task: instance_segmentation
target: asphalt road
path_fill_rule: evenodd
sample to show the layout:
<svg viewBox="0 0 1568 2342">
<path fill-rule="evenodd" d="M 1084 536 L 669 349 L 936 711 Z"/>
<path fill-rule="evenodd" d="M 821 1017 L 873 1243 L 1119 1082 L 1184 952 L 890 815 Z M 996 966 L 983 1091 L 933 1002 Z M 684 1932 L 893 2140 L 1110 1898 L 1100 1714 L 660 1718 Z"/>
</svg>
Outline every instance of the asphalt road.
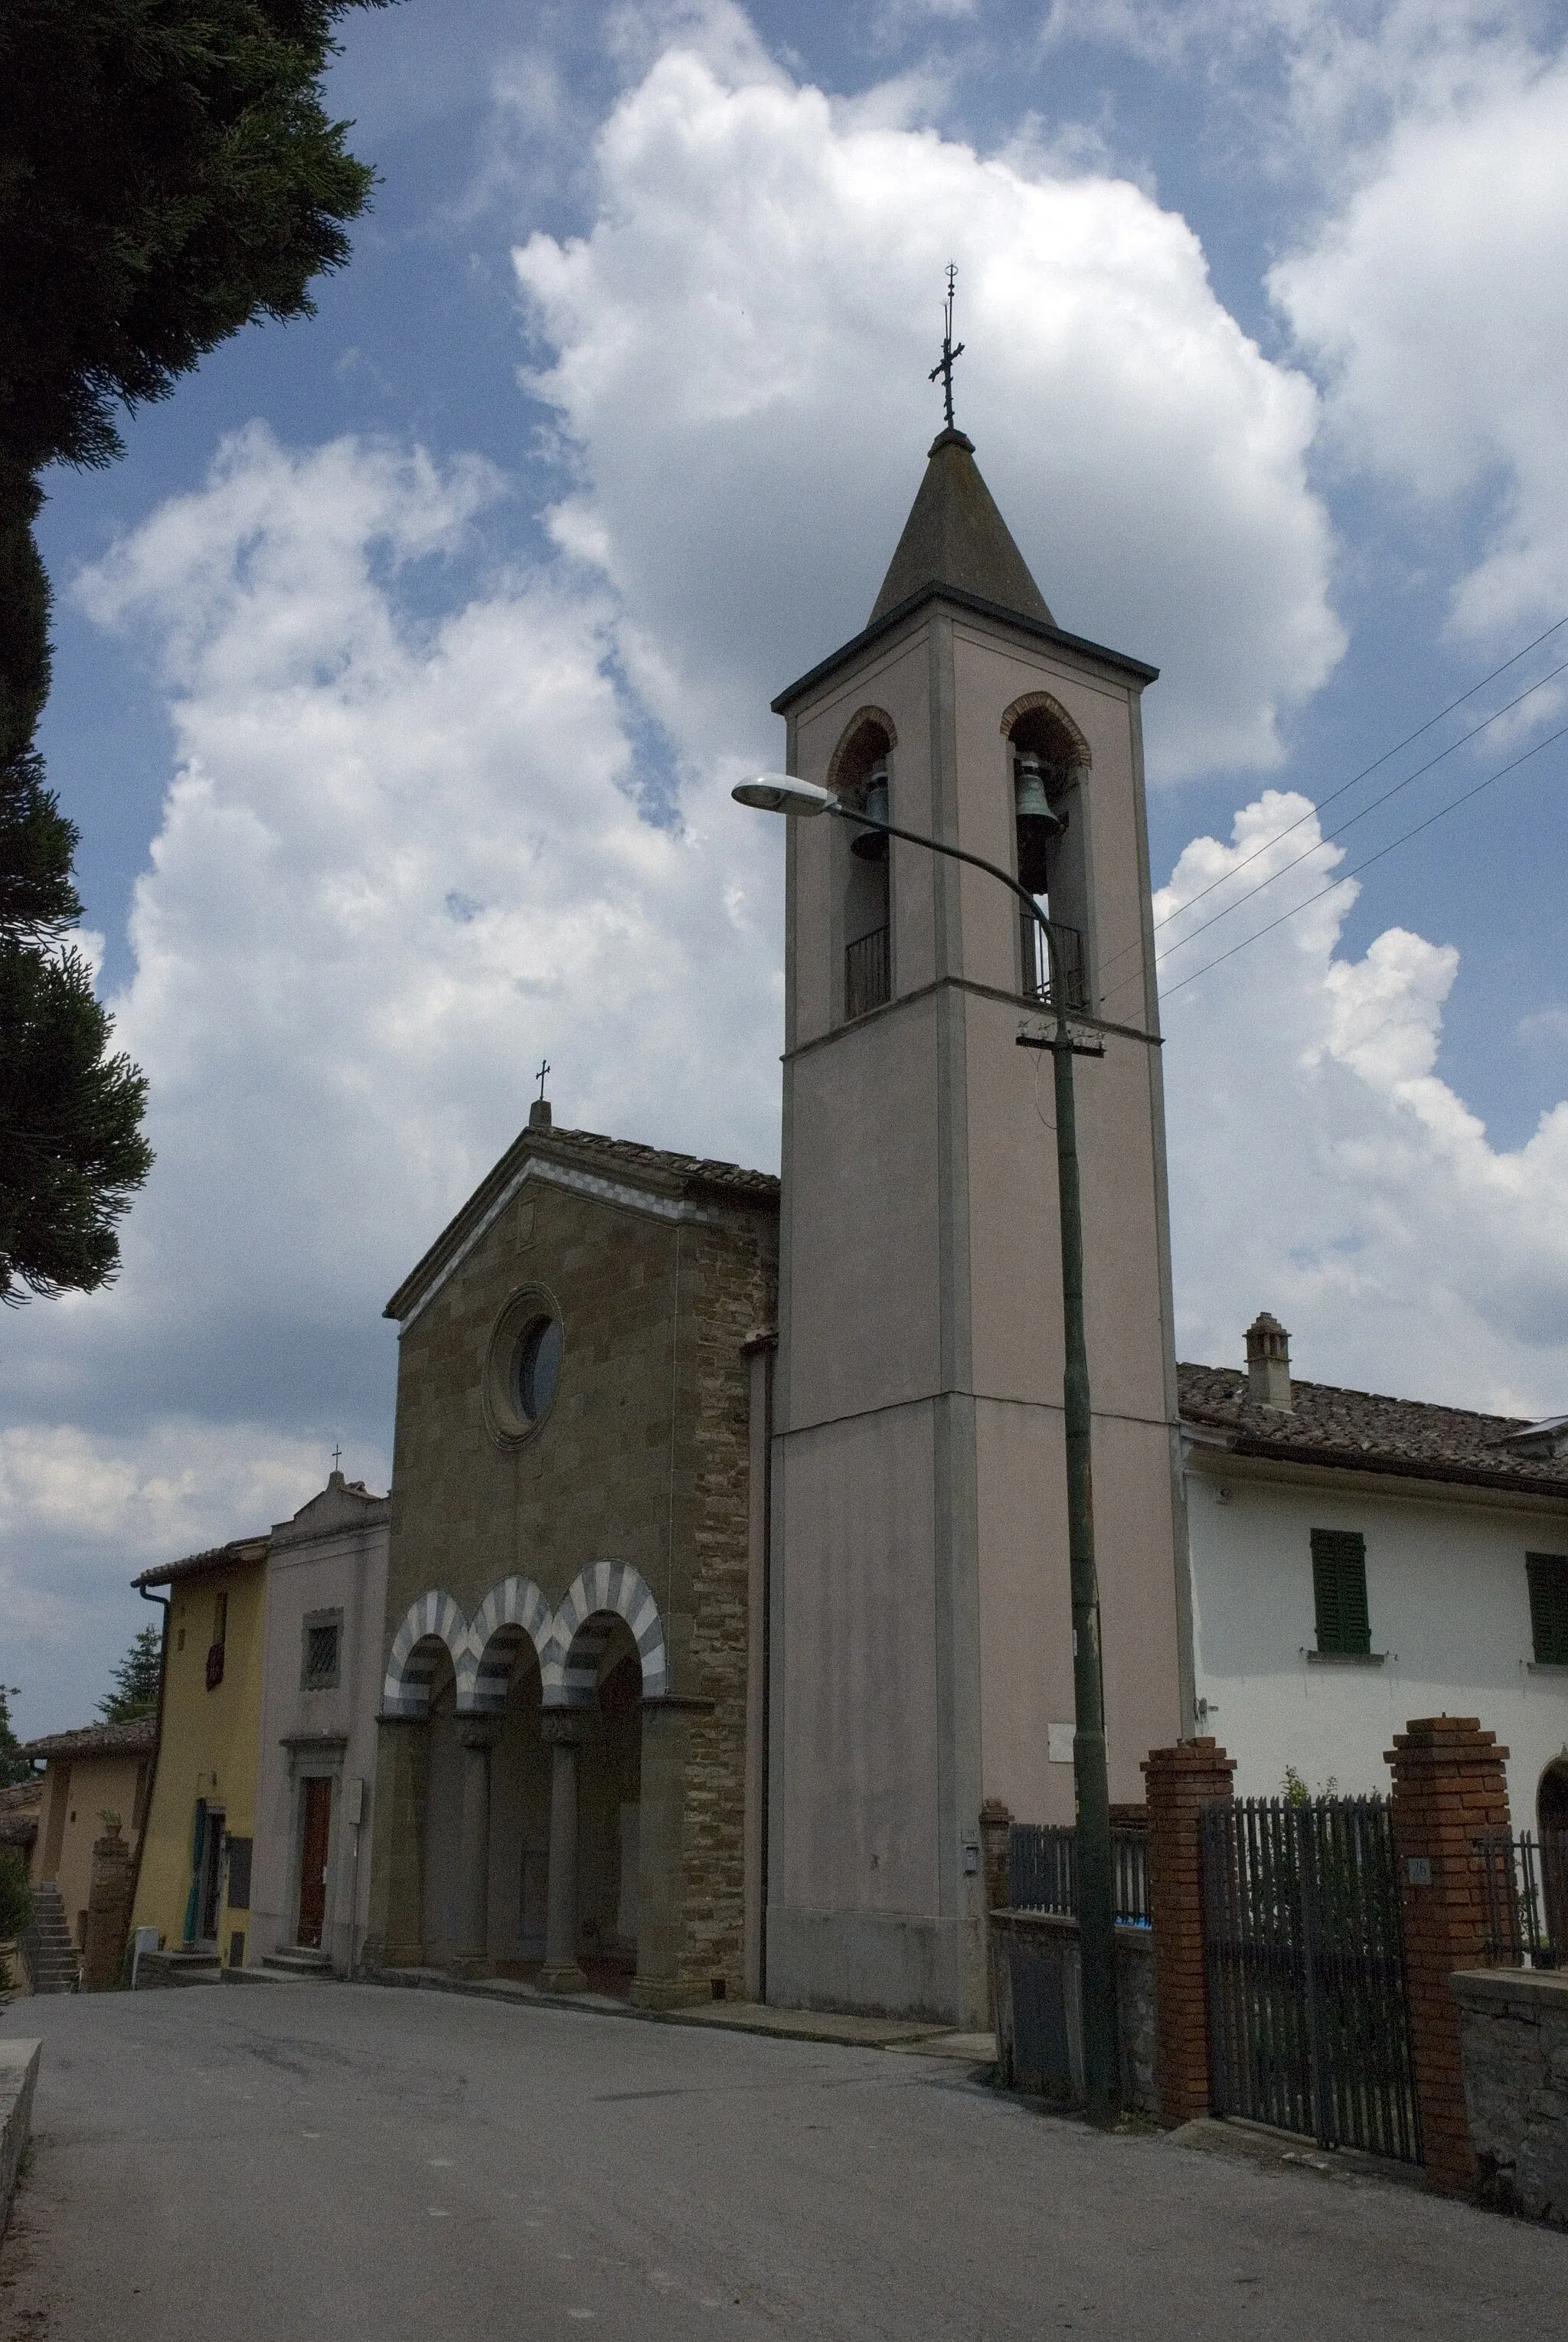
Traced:
<svg viewBox="0 0 1568 2342">
<path fill-rule="evenodd" d="M 14 2003 L 0 2030 L 45 2037 L 33 2162 L 0 2257 L 0 2334 L 8 2342 L 526 2342 L 586 2327 L 634 2342 L 670 2337 L 1115 2337 L 1117 2342 L 1370 2342 L 1370 2337 L 1560 2342 L 1568 2324 L 1568 2239 L 1396 2187 L 1202 2155 L 1151 2132 L 1104 2137 L 1024 2107 L 937 2057 L 768 2039 L 411 1991 L 283 1984 Z"/>
</svg>

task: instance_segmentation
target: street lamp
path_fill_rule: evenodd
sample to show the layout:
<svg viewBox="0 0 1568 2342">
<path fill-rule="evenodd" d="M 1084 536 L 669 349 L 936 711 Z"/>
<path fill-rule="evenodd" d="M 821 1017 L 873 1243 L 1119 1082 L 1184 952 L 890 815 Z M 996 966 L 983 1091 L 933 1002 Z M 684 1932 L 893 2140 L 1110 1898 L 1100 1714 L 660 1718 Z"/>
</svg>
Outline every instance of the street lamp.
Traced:
<svg viewBox="0 0 1568 2342">
<path fill-rule="evenodd" d="M 1120 2106 L 1120 2082 L 1114 1937 L 1114 1871 L 1104 1719 L 1098 1600 L 1094 1544 L 1091 1453 L 1091 1399 L 1084 1326 L 1080 1176 L 1076 1142 L 1073 1057 L 1104 1055 L 1104 1046 L 1074 1042 L 1068 1027 L 1065 975 L 1055 934 L 1033 896 L 1011 873 L 976 855 L 851 808 L 833 790 L 796 776 L 767 775 L 734 786 L 731 796 L 743 806 L 797 818 L 826 814 L 984 870 L 1016 896 L 1045 936 L 1056 1029 L 1039 1043 L 1054 1058 L 1064 1346 L 1064 1406 L 1066 1458 L 1074 1694 L 1075 1842 L 1085 2097 L 1091 2120 L 1114 2121 Z"/>
</svg>

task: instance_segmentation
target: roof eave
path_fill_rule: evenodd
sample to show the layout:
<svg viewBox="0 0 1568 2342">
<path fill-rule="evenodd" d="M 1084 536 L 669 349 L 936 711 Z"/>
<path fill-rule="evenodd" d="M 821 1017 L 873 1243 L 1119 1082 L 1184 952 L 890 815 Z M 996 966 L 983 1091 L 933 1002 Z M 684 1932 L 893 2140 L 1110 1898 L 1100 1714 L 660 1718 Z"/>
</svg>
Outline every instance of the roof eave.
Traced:
<svg viewBox="0 0 1568 2342">
<path fill-rule="evenodd" d="M 1422 1481 L 1433 1486 L 1480 1488 L 1504 1497 L 1513 1495 L 1548 1498 L 1568 1506 L 1568 1479 L 1515 1472 L 1501 1472 L 1463 1463 L 1439 1464 L 1431 1459 L 1365 1451 L 1330 1448 L 1286 1440 L 1273 1440 L 1200 1422 L 1183 1415 L 1181 1426 L 1195 1451 L 1221 1449 L 1236 1457 L 1333 1472 L 1355 1472 Z"/>
<path fill-rule="evenodd" d="M 772 712 L 783 716 L 799 700 L 883 636 L 891 633 L 931 601 L 941 600 L 1012 626 L 1035 638 L 1111 665 L 1135 679 L 1140 688 L 1158 678 L 1159 668 L 1055 626 L 953 586 L 934 581 L 920 588 L 784 689 L 771 702 Z"/>
</svg>

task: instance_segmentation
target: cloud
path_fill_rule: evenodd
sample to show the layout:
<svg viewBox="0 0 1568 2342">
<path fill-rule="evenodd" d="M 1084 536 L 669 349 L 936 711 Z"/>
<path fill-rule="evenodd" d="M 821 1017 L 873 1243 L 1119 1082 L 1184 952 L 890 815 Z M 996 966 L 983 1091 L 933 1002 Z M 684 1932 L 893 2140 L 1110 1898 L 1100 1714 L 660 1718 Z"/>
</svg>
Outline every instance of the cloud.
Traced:
<svg viewBox="0 0 1568 2342">
<path fill-rule="evenodd" d="M 1197 238 L 1128 182 L 1029 170 L 1024 148 L 988 160 L 966 145 L 686 46 L 665 50 L 599 133 L 597 214 L 582 237 L 530 236 L 515 260 L 542 350 L 533 385 L 557 411 L 579 478 L 552 515 L 557 542 L 612 582 L 623 612 L 618 642 L 635 686 L 689 754 L 771 746 L 758 718 L 765 697 L 864 625 L 908 508 L 940 409 L 925 377 L 939 343 L 943 268 L 951 255 L 960 265 L 960 419 L 1061 624 L 1162 663 L 1166 676 L 1147 703 L 1155 778 L 1278 759 L 1278 718 L 1322 685 L 1343 645 L 1327 597 L 1330 532 L 1303 472 L 1318 405 L 1305 378 L 1264 358 L 1214 297 Z"/>
<path fill-rule="evenodd" d="M 0 1364 L 7 1415 L 26 1426 L 14 1466 L 14 1619 L 71 1619 L 139 1561 L 265 1526 L 322 1481 L 335 1436 L 386 1469 L 395 1354 L 382 1303 L 524 1121 L 533 1066 L 547 1053 L 558 1120 L 767 1165 L 775 1158 L 782 987 L 777 966 L 778 837 L 728 803 L 733 767 L 660 776 L 651 793 L 641 763 L 642 720 L 619 681 L 607 595 L 526 568 L 460 588 L 473 527 L 502 485 L 484 467 L 352 441 L 289 452 L 258 425 L 225 445 L 202 488 L 167 503 L 81 584 L 91 614 L 147 646 L 167 690 L 179 761 L 130 923 L 136 972 L 113 1006 L 119 1040 L 150 1076 L 155 1174 L 124 1228 L 124 1273 L 111 1291 L 19 1314 Z M 172 1498 L 163 1486 L 174 1454 L 195 1458 Z"/>
<path fill-rule="evenodd" d="M 1503 1150 L 1437 1071 L 1443 1007 L 1459 973 L 1459 954 L 1396 926 L 1380 934 L 1359 960 L 1338 956 L 1340 934 L 1359 891 L 1353 881 L 1333 882 L 1343 850 L 1323 842 L 1307 799 L 1270 791 L 1238 813 L 1229 845 L 1207 836 L 1188 846 L 1154 905 L 1167 992 L 1166 1074 L 1179 1343 L 1183 1356 L 1215 1364 L 1241 1360 L 1243 1328 L 1265 1306 L 1290 1326 L 1297 1370 L 1307 1377 L 1530 1416 L 1559 1409 L 1568 1380 L 1568 1103 L 1552 1108 L 1522 1148 Z M 1181 977 L 1294 903 L 1300 914 L 1178 992 Z M 1182 934 L 1267 879 L 1267 891 L 1183 952 Z"/>
<path fill-rule="evenodd" d="M 1459 636 L 1491 645 L 1568 608 L 1568 475 L 1563 462 L 1561 357 L 1568 335 L 1568 295 L 1561 259 L 1568 225 L 1568 59 L 1543 70 L 1524 69 L 1435 114 L 1423 113 L 1400 125 L 1373 175 L 1303 250 L 1273 268 L 1269 285 L 1300 345 L 1323 375 L 1333 437 L 1347 467 L 1379 474 L 1415 497 L 1437 505 L 1476 495 L 1487 515 L 1484 551 L 1456 588 L 1452 622 Z"/>
<path fill-rule="evenodd" d="M 126 1438 L 96 1434 L 71 1425 L 17 1424 L 0 1431 L 0 1597 L 7 1629 L 5 1667 L 24 1679 L 12 1720 L 23 1737 L 89 1722 L 113 1666 L 150 1616 L 130 1588 L 135 1575 L 175 1555 L 198 1551 L 288 1516 L 322 1485 L 325 1466 L 321 1446 L 260 1423 L 218 1425 L 192 1418 L 164 1420 Z M 385 1456 L 348 1454 L 350 1472 L 385 1473 Z"/>
</svg>

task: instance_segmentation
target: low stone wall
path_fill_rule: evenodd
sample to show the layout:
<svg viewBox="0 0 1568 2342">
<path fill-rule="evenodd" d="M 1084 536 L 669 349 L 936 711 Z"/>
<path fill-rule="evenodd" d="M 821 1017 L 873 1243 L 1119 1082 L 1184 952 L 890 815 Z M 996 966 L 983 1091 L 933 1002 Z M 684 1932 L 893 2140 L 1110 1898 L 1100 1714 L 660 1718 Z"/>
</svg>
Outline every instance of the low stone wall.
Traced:
<svg viewBox="0 0 1568 2342">
<path fill-rule="evenodd" d="M 1081 1979 L 1077 1920 L 1072 1917 L 1028 1911 L 996 1910 L 989 1916 L 989 1937 L 999 2075 L 1006 2086 L 1071 2106 L 1084 2098 Z M 1145 1927 L 1118 1927 L 1115 1932 L 1123 2107 L 1157 2117 L 1155 1981 L 1153 1931 Z"/>
<path fill-rule="evenodd" d="M 1457 1972 L 1449 1978 L 1459 2005 L 1464 2094 L 1476 2169 L 1476 2189 L 1483 2200 L 1497 2207 L 1568 2228 L 1568 1973 L 1486 1968 Z"/>
<path fill-rule="evenodd" d="M 41 2053 L 41 2042 L 35 2039 L 0 2039 L 0 2237 L 5 2233 L 21 2158 L 29 2137 L 32 2106 Z"/>
</svg>

